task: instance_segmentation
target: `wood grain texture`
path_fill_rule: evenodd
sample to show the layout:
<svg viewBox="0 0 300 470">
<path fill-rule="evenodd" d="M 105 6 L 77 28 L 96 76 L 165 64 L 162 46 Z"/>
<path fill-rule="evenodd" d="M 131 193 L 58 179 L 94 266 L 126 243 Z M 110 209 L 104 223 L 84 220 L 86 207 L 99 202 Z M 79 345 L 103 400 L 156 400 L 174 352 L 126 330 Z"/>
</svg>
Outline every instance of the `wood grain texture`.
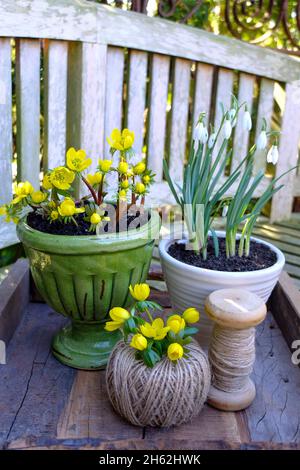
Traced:
<svg viewBox="0 0 300 470">
<path fill-rule="evenodd" d="M 193 126 L 194 128 L 201 112 L 206 112 L 206 124 L 210 123 L 210 114 L 211 98 L 213 82 L 214 67 L 206 64 L 198 63 L 196 65 L 196 74 L 195 93 L 194 98 L 193 121 Z"/>
<path fill-rule="evenodd" d="M 249 140 L 250 132 L 243 130 L 243 119 L 244 109 L 240 111 L 235 129 L 233 147 L 233 152 L 231 168 L 231 173 L 237 167 L 247 154 L 249 145 Z M 239 85 L 238 100 L 240 104 L 246 103 L 248 111 L 249 111 L 251 115 L 253 98 L 254 91 L 255 77 L 253 76 L 242 73 L 240 76 Z"/>
<path fill-rule="evenodd" d="M 180 181 L 182 180 L 186 146 L 188 116 L 189 98 L 190 86 L 191 64 L 189 61 L 181 59 L 176 59 L 174 70 L 174 79 L 172 91 L 172 115 L 171 122 L 170 145 L 169 165 L 170 175 L 174 180 Z"/>
<path fill-rule="evenodd" d="M 39 186 L 40 160 L 40 41 L 27 39 L 17 41 L 16 56 L 16 89 L 17 111 L 17 145 L 18 167 L 18 180 L 29 180 L 38 190 Z"/>
<path fill-rule="evenodd" d="M 299 443 L 300 439 L 300 412 L 299 407 L 295 404 L 299 403 L 300 395 L 300 377 L 299 368 L 291 363 L 291 354 L 287 345 L 273 317 L 269 314 L 264 323 L 258 326 L 256 337 L 256 360 L 252 377 L 256 385 L 257 395 L 252 405 L 246 411 L 248 424 L 252 441 L 284 442 Z"/>
<path fill-rule="evenodd" d="M 285 111 L 283 116 L 280 140 L 279 149 L 279 159 L 276 168 L 276 176 L 281 175 L 288 170 L 297 165 L 298 161 L 298 149 L 300 137 L 300 80 L 291 84 L 287 84 L 286 89 L 286 96 Z M 293 200 L 294 183 L 296 175 L 296 170 L 290 172 L 280 179 L 280 183 L 284 185 L 284 198 L 279 192 L 272 197 L 271 218 L 271 222 L 279 220 L 287 219 L 291 216 Z"/>
<path fill-rule="evenodd" d="M 44 58 L 45 62 L 44 75 L 44 90 L 45 94 L 44 99 L 44 170 L 51 169 L 65 164 L 66 142 L 67 94 L 67 75 L 68 53 L 68 43 L 57 41 L 46 41 L 44 48 L 45 54 Z"/>
<path fill-rule="evenodd" d="M 12 198 L 12 90 L 11 67 L 11 48 L 10 39 L 0 39 L 0 130 L 1 134 L 0 141 L 0 206 L 5 203 L 9 203 Z"/>
<path fill-rule="evenodd" d="M 143 145 L 145 112 L 145 109 L 147 70 L 148 57 L 146 53 L 138 51 L 132 50 L 131 49 L 129 57 L 128 97 L 126 122 L 127 126 L 126 127 L 135 132 L 135 138 L 134 147 L 135 151 L 138 155 L 142 155 Z"/>
<path fill-rule="evenodd" d="M 4 341 L 7 346 L 22 318 L 25 307 L 26 308 L 29 301 L 29 269 L 27 260 L 23 259 L 19 259 L 11 268 L 6 278 L 0 284 L 0 340 Z"/>
<path fill-rule="evenodd" d="M 300 64 L 297 60 L 272 50 L 267 50 L 227 37 L 220 36 L 198 29 L 157 18 L 143 17 L 136 13 L 124 11 L 82 0 L 32 0 L 29 7 L 28 0 L 20 0 L 13 2 L 9 0 L 2 0 L 0 7 L 0 13 L 2 20 L 0 28 L 0 36 L 11 36 L 12 32 L 17 37 L 38 37 L 78 41 L 95 42 L 155 52 L 213 64 L 267 77 L 280 81 L 291 81 L 299 79 Z M 30 22 L 27 20 L 30 11 Z"/>
<path fill-rule="evenodd" d="M 67 406 L 60 417 L 57 432 L 57 438 L 64 439 L 96 438 L 110 441 L 114 439 L 135 438 L 141 438 L 143 433 L 143 429 L 138 427 L 131 426 L 118 415 L 113 410 L 108 399 L 105 382 L 105 371 L 78 371 Z"/>
<path fill-rule="evenodd" d="M 162 181 L 163 173 L 163 163 L 165 147 L 166 125 L 168 89 L 169 79 L 170 58 L 166 56 L 162 56 L 154 54 L 152 58 L 151 74 L 150 76 L 151 84 L 149 112 L 148 143 L 148 166 L 156 175 L 155 181 L 158 183 Z"/>
<path fill-rule="evenodd" d="M 44 304 L 32 304 L 25 314 L 21 323 L 7 349 L 7 365 L 0 368 L 0 407 L 1 419 L 0 442 L 8 441 L 31 436 L 44 436 L 51 435 L 55 436 L 58 418 L 64 407 L 72 385 L 75 371 L 58 363 L 50 353 L 50 347 L 52 336 L 66 321 L 62 317 L 50 311 L 49 307 Z"/>
<path fill-rule="evenodd" d="M 274 101 L 274 82 L 270 80 L 263 78 L 261 79 L 258 109 L 257 115 L 256 130 L 256 141 L 261 131 L 263 122 L 263 118 L 265 118 L 267 125 L 267 130 L 271 130 L 271 124 L 273 111 Z M 253 173 L 255 174 L 261 169 L 265 169 L 266 165 L 266 155 L 265 151 L 257 150 L 255 157 L 253 168 Z"/>
</svg>

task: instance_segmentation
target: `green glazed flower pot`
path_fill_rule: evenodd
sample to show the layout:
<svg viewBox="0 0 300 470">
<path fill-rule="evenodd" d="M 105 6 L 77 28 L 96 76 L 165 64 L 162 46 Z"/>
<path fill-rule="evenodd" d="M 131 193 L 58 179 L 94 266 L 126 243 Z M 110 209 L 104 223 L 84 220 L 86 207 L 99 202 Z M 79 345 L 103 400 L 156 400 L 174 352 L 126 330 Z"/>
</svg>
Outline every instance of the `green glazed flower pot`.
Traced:
<svg viewBox="0 0 300 470">
<path fill-rule="evenodd" d="M 86 369 L 99 369 L 105 366 L 112 348 L 120 338 L 119 332 L 106 332 L 104 327 L 110 309 L 116 306 L 129 308 L 133 301 L 129 293 L 129 285 L 143 282 L 146 280 L 152 255 L 154 240 L 159 236 L 160 220 L 158 212 L 152 211 L 148 223 L 139 228 L 120 233 L 83 236 L 69 236 L 48 234 L 33 229 L 23 220 L 17 225 L 17 233 L 25 248 L 34 281 L 42 297 L 55 311 L 71 319 L 71 324 L 65 327 L 55 335 L 52 345 L 52 352 L 61 362 L 75 368 Z"/>
</svg>

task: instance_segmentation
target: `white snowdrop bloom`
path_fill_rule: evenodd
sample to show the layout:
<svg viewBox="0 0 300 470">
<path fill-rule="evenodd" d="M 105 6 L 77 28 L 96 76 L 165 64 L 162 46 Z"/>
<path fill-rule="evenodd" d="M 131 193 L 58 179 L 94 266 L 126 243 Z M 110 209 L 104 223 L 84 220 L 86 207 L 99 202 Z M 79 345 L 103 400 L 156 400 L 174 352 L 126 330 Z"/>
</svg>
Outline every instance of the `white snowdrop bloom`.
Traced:
<svg viewBox="0 0 300 470">
<path fill-rule="evenodd" d="M 249 111 L 245 111 L 243 117 L 243 129 L 246 131 L 251 131 L 252 127 L 252 119 Z"/>
<path fill-rule="evenodd" d="M 272 163 L 274 166 L 278 162 L 279 154 L 277 145 L 272 145 L 268 152 L 267 157 L 267 161 L 268 163 Z"/>
<path fill-rule="evenodd" d="M 231 110 L 230 108 L 229 114 L 228 112 L 232 127 L 236 127 L 235 126 L 237 122 L 237 112 L 233 107 Z"/>
<path fill-rule="evenodd" d="M 225 121 L 224 128 L 224 138 L 228 140 L 230 137 L 232 132 L 232 128 L 230 120 L 226 119 Z"/>
<path fill-rule="evenodd" d="M 207 142 L 208 138 L 208 131 L 203 122 L 199 122 L 196 126 L 195 128 L 194 135 L 194 139 L 199 141 L 201 144 L 205 144 Z"/>
<path fill-rule="evenodd" d="M 225 205 L 223 208 L 222 212 L 222 216 L 223 218 L 226 217 L 226 216 L 228 212 L 228 205 Z"/>
<path fill-rule="evenodd" d="M 267 136 L 266 131 L 262 130 L 260 133 L 256 143 L 258 151 L 259 150 L 264 150 L 266 148 L 267 142 Z"/>
<path fill-rule="evenodd" d="M 216 138 L 216 133 L 212 133 L 209 138 L 208 143 L 208 147 L 210 150 L 213 146 L 215 142 Z"/>
</svg>

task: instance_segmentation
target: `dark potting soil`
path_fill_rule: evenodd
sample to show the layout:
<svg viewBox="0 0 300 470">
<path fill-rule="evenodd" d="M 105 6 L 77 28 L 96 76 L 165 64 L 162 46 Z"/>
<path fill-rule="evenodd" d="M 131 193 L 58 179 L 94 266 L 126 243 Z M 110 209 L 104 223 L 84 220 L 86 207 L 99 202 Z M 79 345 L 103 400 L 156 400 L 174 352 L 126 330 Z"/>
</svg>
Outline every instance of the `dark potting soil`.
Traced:
<svg viewBox="0 0 300 470">
<path fill-rule="evenodd" d="M 212 240 L 208 240 L 207 259 L 203 260 L 202 256 L 194 252 L 195 251 L 185 249 L 185 243 L 181 242 L 180 243 L 176 242 L 169 247 L 168 252 L 173 258 L 186 264 L 211 270 L 233 272 L 243 272 L 260 270 L 271 266 L 275 264 L 277 260 L 277 255 L 268 246 L 251 240 L 250 247 L 250 253 L 248 257 L 240 257 L 237 255 L 226 259 L 226 255 L 225 238 L 219 238 L 219 257 L 215 257 Z"/>
<path fill-rule="evenodd" d="M 42 215 L 34 212 L 30 212 L 27 217 L 27 224 L 34 229 L 43 232 L 56 235 L 79 236 L 77 235 L 86 236 L 95 235 L 95 232 L 89 232 L 90 224 L 89 222 L 84 220 L 85 214 L 77 214 L 75 218 L 78 225 L 77 226 L 73 223 L 64 224 L 64 223 L 57 221 L 50 223 L 50 221 L 42 217 Z M 101 232 L 108 233 L 119 232 L 119 225 L 123 228 L 127 223 L 127 228 L 138 228 L 146 224 L 150 218 L 148 211 L 141 215 L 138 211 L 135 215 L 130 215 L 126 214 L 127 221 L 123 219 L 121 224 L 117 223 L 115 228 L 113 223 L 108 222 L 103 225 Z M 135 225 L 134 221 L 139 217 L 139 223 Z"/>
</svg>

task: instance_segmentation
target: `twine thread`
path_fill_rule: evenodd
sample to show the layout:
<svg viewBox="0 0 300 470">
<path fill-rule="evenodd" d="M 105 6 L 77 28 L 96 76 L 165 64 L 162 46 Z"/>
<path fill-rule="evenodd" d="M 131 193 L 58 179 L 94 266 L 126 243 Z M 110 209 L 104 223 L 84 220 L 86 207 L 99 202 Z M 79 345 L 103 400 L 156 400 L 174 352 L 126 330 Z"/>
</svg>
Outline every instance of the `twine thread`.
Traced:
<svg viewBox="0 0 300 470">
<path fill-rule="evenodd" d="M 255 358 L 255 328 L 249 328 L 242 330 L 237 330 L 223 327 L 217 324 L 214 327 L 209 354 L 209 359 L 212 369 L 212 382 L 214 386 L 220 390 L 227 392 L 235 392 L 243 390 L 247 385 L 247 380 L 252 370 Z"/>
<path fill-rule="evenodd" d="M 106 370 L 106 381 L 109 398 L 115 410 L 133 424 L 140 426 L 167 427 L 180 424 L 188 421 L 199 414 L 207 397 L 210 388 L 211 376 L 208 358 L 199 346 L 194 341 L 188 345 L 188 359 L 184 358 L 175 363 L 165 358 L 152 368 L 147 367 L 143 362 L 135 359 L 135 351 L 121 340 L 112 351 Z"/>
</svg>

